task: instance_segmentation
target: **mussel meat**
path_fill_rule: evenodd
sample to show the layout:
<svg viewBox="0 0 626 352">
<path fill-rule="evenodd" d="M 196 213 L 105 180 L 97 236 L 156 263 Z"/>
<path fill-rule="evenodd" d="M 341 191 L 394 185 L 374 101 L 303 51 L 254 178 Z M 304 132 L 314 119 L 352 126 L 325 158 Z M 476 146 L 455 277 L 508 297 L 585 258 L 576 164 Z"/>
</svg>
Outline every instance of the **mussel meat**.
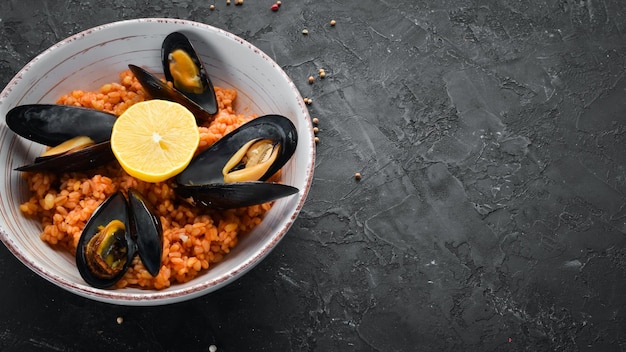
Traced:
<svg viewBox="0 0 626 352">
<path fill-rule="evenodd" d="M 290 120 L 280 115 L 266 115 L 254 119 L 228 134 L 194 158 L 185 170 L 176 177 L 176 193 L 192 204 L 220 208 L 234 208 L 269 202 L 298 192 L 297 188 L 284 184 L 264 182 L 284 166 L 294 153 L 297 145 L 297 130 Z"/>
<path fill-rule="evenodd" d="M 77 267 L 81 276 L 89 285 L 99 288 L 107 288 L 113 286 L 125 273 L 131 264 L 134 256 L 138 253 L 142 262 L 151 275 L 156 276 L 160 269 L 162 246 L 162 229 L 160 221 L 157 216 L 152 213 L 151 207 L 140 193 L 133 189 L 129 189 L 129 202 L 119 190 L 99 206 L 88 221 L 83 230 L 77 246 L 76 255 Z"/>
<path fill-rule="evenodd" d="M 167 81 L 172 82 L 172 87 L 150 72 L 138 66 L 132 64 L 128 66 L 143 88 L 152 98 L 174 101 L 188 108 L 196 117 L 199 121 L 210 120 L 218 110 L 217 99 L 214 88 L 199 57 L 188 38 L 180 32 L 173 32 L 164 39 L 161 50 L 161 57 L 163 72 Z"/>
<path fill-rule="evenodd" d="M 15 107 L 6 114 L 6 122 L 10 129 L 22 137 L 44 145 L 54 147 L 35 159 L 34 163 L 18 167 L 17 171 L 48 171 L 53 170 L 58 172 L 73 171 L 82 171 L 105 164 L 114 159 L 109 142 L 112 128 L 116 119 L 115 115 L 93 109 L 72 106 L 48 104 L 29 104 Z"/>
</svg>

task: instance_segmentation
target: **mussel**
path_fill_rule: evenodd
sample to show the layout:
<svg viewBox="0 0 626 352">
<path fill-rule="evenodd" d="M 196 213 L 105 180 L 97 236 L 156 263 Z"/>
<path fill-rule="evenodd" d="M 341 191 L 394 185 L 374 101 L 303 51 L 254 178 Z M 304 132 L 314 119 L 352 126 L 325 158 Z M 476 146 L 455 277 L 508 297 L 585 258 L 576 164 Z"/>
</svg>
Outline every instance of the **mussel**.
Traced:
<svg viewBox="0 0 626 352">
<path fill-rule="evenodd" d="M 160 270 L 162 250 L 162 228 L 159 218 L 152 212 L 151 207 L 139 192 L 133 189 L 129 189 L 128 194 L 129 200 L 119 191 L 110 197 L 98 207 L 86 224 L 79 240 L 76 252 L 76 259 L 77 267 L 82 278 L 90 285 L 99 288 L 107 288 L 113 286 L 125 273 L 131 264 L 135 255 L 139 254 L 141 261 L 151 275 L 156 276 Z"/>
<path fill-rule="evenodd" d="M 72 106 L 48 104 L 29 104 L 15 107 L 6 114 L 6 123 L 11 130 L 22 137 L 44 145 L 54 147 L 43 155 L 35 159 L 34 163 L 17 168 L 18 171 L 43 171 L 54 170 L 59 172 L 70 171 L 82 171 L 105 164 L 114 159 L 109 142 L 112 128 L 116 119 L 115 115 L 93 109 Z"/>
<path fill-rule="evenodd" d="M 217 101 L 213 85 L 195 49 L 187 37 L 183 34 L 179 32 L 173 32 L 166 37 L 162 43 L 161 56 L 164 73 L 166 80 L 170 81 L 177 90 L 199 105 L 210 114 L 215 114 L 218 108 Z"/>
<path fill-rule="evenodd" d="M 299 189 L 285 184 L 264 182 L 284 166 L 294 153 L 297 145 L 297 130 L 289 119 L 280 115 L 266 115 L 254 119 L 228 134 L 194 158 L 184 171 L 175 177 L 177 194 L 193 205 L 221 208 L 234 208 L 265 203 L 297 193 Z"/>
<path fill-rule="evenodd" d="M 180 32 L 173 32 L 164 39 L 161 50 L 161 60 L 165 79 L 172 83 L 172 87 L 147 70 L 132 64 L 128 66 L 148 94 L 154 98 L 174 101 L 188 108 L 195 115 L 198 120 L 208 120 L 218 111 L 217 99 L 213 86 L 203 64 L 188 38 Z"/>
</svg>

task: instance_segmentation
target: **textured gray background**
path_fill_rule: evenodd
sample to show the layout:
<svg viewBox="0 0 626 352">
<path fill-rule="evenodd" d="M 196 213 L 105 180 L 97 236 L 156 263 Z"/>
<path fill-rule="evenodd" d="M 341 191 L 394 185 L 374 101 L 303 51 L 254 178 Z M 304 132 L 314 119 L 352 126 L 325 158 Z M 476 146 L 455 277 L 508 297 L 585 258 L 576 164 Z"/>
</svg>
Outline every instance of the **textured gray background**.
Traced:
<svg viewBox="0 0 626 352">
<path fill-rule="evenodd" d="M 207 351 L 211 343 L 223 351 L 626 351 L 626 157 L 622 149 L 626 138 L 626 4 L 621 0 L 393 0 L 284 0 L 279 12 L 270 12 L 272 1 L 246 0 L 243 7 L 202 0 L 144 1 L 4 0 L 0 3 L 0 86 L 4 86 L 19 69 L 43 49 L 76 32 L 107 22 L 142 17 L 176 17 L 207 23 L 241 36 L 268 54 L 289 74 L 304 96 L 312 98 L 311 115 L 319 118 L 320 138 L 313 186 L 302 213 L 286 237 L 264 262 L 236 282 L 219 291 L 185 303 L 155 308 L 119 307 L 93 302 L 63 291 L 30 272 L 0 245 L 0 351 Z M 328 77 L 309 86 L 306 78 L 322 66 Z M 352 179 L 355 171 L 364 174 L 360 183 Z"/>
</svg>

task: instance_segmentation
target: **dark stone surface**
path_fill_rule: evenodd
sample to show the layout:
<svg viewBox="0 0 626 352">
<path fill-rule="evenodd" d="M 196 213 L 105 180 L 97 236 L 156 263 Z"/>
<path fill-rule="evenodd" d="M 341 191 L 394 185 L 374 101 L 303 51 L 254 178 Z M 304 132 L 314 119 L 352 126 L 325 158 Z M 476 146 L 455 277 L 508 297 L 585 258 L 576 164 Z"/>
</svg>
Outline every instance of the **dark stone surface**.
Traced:
<svg viewBox="0 0 626 352">
<path fill-rule="evenodd" d="M 4 86 L 19 69 L 42 50 L 69 35 L 100 24 L 137 17 L 176 17 L 207 23 L 242 36 L 274 58 L 293 79 L 304 96 L 312 98 L 311 115 L 320 119 L 318 154 L 313 187 L 301 215 L 283 241 L 264 262 L 229 287 L 188 302 L 155 308 L 121 307 L 90 301 L 63 291 L 31 273 L 0 245 L 0 351 L 207 351 L 212 344 L 225 351 L 626 351 L 626 127 L 626 4 L 621 0 L 396 0 L 284 0 L 279 12 L 270 12 L 270 0 L 246 0 L 243 6 L 226 5 L 226 0 L 215 1 L 216 11 L 209 11 L 211 1 L 85 0 L 3 0 L 0 4 L 0 86 Z M 322 66 L 328 77 L 309 86 L 306 78 Z M 357 171 L 364 176 L 358 183 L 353 177 Z"/>
</svg>

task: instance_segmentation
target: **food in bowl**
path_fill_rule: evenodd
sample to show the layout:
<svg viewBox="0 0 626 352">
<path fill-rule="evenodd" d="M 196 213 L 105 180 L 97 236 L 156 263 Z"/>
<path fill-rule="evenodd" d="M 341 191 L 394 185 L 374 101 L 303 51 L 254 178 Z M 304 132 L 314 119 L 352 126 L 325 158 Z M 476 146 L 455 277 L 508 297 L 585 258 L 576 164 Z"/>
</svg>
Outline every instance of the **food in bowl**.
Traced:
<svg viewBox="0 0 626 352">
<path fill-rule="evenodd" d="M 296 188 L 278 183 L 261 182 L 277 176 L 279 171 L 295 151 L 297 139 L 296 127 L 287 119 L 276 114 L 259 117 L 239 115 L 232 107 L 238 92 L 217 87 L 212 91 L 216 98 L 217 112 L 208 119 L 204 113 L 198 120 L 200 139 L 195 160 L 178 177 L 159 182 L 149 182 L 130 176 L 115 160 L 102 166 L 100 158 L 94 166 L 93 159 L 76 169 L 62 169 L 60 173 L 51 171 L 50 167 L 71 165 L 72 152 L 58 156 L 46 157 L 20 169 L 25 172 L 32 195 L 29 201 L 19 206 L 22 212 L 41 221 L 43 228 L 42 239 L 50 244 L 76 253 L 78 267 L 84 279 L 95 287 L 118 287 L 134 286 L 157 289 L 167 288 L 174 282 L 184 283 L 192 279 L 211 265 L 218 262 L 236 245 L 238 234 L 248 232 L 258 224 L 275 199 L 297 193 Z M 158 269 L 152 269 L 155 259 L 139 249 L 139 256 L 135 256 L 134 244 L 140 241 L 130 236 L 133 210 L 116 215 L 99 225 L 92 225 L 95 217 L 117 213 L 119 209 L 128 207 L 122 193 L 128 194 L 129 199 L 139 198 L 155 205 L 155 212 L 162 228 L 162 244 Z M 121 82 L 103 85 L 99 93 L 72 92 L 59 99 L 58 103 L 105 110 L 118 114 L 146 98 L 132 73 L 125 70 L 121 75 Z M 264 171 L 250 179 L 235 178 L 234 182 L 229 182 L 226 176 L 222 181 L 205 168 L 209 160 L 221 160 L 236 171 L 223 173 L 229 176 L 249 168 L 240 163 L 242 157 L 232 158 L 258 145 L 276 151 L 271 161 L 258 164 L 268 166 Z M 8 126 L 19 125 L 22 130 L 30 130 L 16 122 L 40 121 L 35 118 L 24 119 L 25 115 L 56 113 L 58 108 L 67 113 L 67 108 L 56 105 L 17 107 L 7 114 Z M 91 260 L 91 255 L 99 255 L 107 249 L 116 247 L 107 243 L 118 240 L 121 248 L 110 260 Z M 89 240 L 102 228 L 108 230 L 111 223 L 115 224 L 114 230 L 102 232 L 103 241 L 93 244 Z M 110 121 L 108 115 L 94 114 L 98 118 Z M 87 99 L 85 105 L 83 97 L 96 95 L 96 99 Z M 63 162 L 49 163 L 64 156 Z M 71 111 L 68 120 L 76 123 Z M 104 142 L 94 144 L 108 146 L 106 138 Z M 107 271 L 94 270 L 100 265 Z M 111 123 L 104 122 L 105 131 Z"/>
<path fill-rule="evenodd" d="M 165 36 L 176 31 L 184 32 L 194 43 L 210 74 L 212 82 L 226 91 L 236 90 L 236 100 L 231 104 L 234 112 L 245 117 L 270 113 L 286 116 L 296 125 L 299 137 L 296 153 L 281 170 L 281 182 L 299 189 L 298 194 L 276 200 L 264 214 L 260 223 L 256 224 L 246 235 L 237 237 L 237 244 L 218 262 L 192 279 L 159 290 L 143 289 L 137 285 L 127 286 L 123 289 L 100 289 L 86 284 L 76 269 L 75 258 L 64 250 L 59 250 L 40 239 L 41 223 L 22 214 L 18 208 L 30 198 L 28 182 L 15 168 L 31 162 L 43 150 L 43 146 L 15 135 L 0 118 L 0 161 L 4 166 L 0 196 L 0 238 L 9 251 L 22 263 L 40 277 L 69 292 L 89 299 L 114 304 L 137 306 L 151 306 L 174 303 L 196 298 L 224 287 L 239 279 L 266 258 L 287 235 L 303 207 L 312 182 L 315 158 L 314 133 L 307 107 L 294 83 L 275 61 L 261 50 L 238 36 L 210 25 L 181 19 L 155 18 L 144 18 L 114 22 L 91 28 L 62 40 L 48 48 L 17 72 L 0 94 L 0 116 L 4 116 L 13 107 L 24 104 L 55 103 L 60 96 L 77 88 L 98 93 L 99 88 L 116 79 L 115 73 L 125 71 L 129 64 L 138 64 L 152 72 L 160 72 L 162 67 L 159 48 Z M 119 99 L 113 96 L 109 100 Z"/>
</svg>

